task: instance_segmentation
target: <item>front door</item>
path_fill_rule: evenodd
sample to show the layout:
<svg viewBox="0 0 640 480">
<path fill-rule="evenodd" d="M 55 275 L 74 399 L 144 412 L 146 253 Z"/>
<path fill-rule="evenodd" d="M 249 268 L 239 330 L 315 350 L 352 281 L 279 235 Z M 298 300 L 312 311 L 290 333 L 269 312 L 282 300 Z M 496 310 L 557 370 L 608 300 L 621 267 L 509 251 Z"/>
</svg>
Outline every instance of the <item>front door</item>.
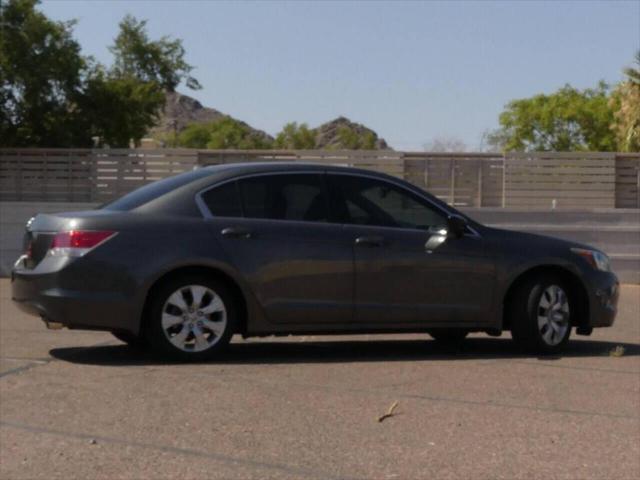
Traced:
<svg viewBox="0 0 640 480">
<path fill-rule="evenodd" d="M 485 255 L 483 239 L 472 232 L 460 238 L 446 238 L 446 213 L 419 196 L 399 185 L 375 178 L 340 174 L 328 175 L 331 191 L 332 209 L 343 221 L 354 251 L 355 280 L 355 322 L 362 324 L 383 324 L 393 326 L 416 323 L 431 326 L 446 326 L 456 324 L 477 323 L 491 307 L 495 269 L 493 260 Z"/>
</svg>

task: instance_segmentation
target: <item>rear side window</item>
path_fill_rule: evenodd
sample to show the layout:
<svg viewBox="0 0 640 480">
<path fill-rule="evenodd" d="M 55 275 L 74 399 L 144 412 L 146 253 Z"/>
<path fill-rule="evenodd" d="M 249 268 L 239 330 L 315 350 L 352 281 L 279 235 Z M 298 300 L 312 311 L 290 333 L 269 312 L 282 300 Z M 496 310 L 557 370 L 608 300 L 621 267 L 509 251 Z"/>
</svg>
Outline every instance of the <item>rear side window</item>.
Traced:
<svg viewBox="0 0 640 480">
<path fill-rule="evenodd" d="M 244 209 L 244 216 L 248 218 L 319 222 L 328 222 L 327 204 L 320 175 L 314 174 L 287 174 L 285 175 L 266 175 L 245 179 L 238 182 Z"/>
<path fill-rule="evenodd" d="M 203 193 L 201 197 L 206 206 L 213 216 L 222 217 L 242 217 L 242 211 L 238 194 L 236 182 L 230 182 L 217 187 L 213 188 Z"/>
</svg>

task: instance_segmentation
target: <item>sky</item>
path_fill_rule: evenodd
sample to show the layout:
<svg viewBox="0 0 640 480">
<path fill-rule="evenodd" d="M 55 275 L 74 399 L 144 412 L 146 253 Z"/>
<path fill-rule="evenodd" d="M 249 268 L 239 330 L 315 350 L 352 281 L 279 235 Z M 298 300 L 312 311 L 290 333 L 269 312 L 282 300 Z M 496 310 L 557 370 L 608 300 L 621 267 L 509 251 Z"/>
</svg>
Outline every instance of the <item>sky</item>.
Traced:
<svg viewBox="0 0 640 480">
<path fill-rule="evenodd" d="M 128 13 L 147 21 L 151 39 L 166 35 L 182 39 L 188 62 L 196 67 L 193 74 L 204 87 L 200 91 L 179 90 L 198 99 L 202 104 L 231 115 L 273 135 L 288 121 L 306 122 L 311 128 L 341 115 L 371 127 L 395 149 L 418 151 L 435 138 L 448 137 L 462 140 L 471 150 L 481 146 L 483 132 L 498 127 L 498 117 L 507 101 L 553 91 L 568 83 L 580 89 L 595 86 L 600 79 L 613 84 L 622 79 L 622 67 L 631 65 L 635 51 L 640 49 L 640 1 L 559 1 L 537 2 L 512 1 L 400 2 L 357 2 L 335 1 L 298 2 L 267 1 L 251 2 L 111 0 L 107 1 L 45 0 L 38 8 L 55 20 L 78 19 L 74 32 L 85 53 L 108 65 L 113 61 L 108 48 L 117 33 L 119 20 Z"/>
</svg>

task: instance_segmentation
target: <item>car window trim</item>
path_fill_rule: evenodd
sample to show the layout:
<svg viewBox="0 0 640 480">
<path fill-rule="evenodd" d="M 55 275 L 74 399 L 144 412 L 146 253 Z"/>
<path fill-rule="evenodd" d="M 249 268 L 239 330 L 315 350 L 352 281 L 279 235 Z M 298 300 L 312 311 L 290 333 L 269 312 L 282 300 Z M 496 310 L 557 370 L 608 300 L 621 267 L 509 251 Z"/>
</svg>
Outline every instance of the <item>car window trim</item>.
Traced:
<svg viewBox="0 0 640 480">
<path fill-rule="evenodd" d="M 236 182 L 236 191 L 241 208 L 242 217 L 225 217 L 228 218 L 239 218 L 248 219 L 245 215 L 243 202 L 241 196 L 238 182 L 245 179 L 264 176 L 300 174 L 301 175 L 317 175 L 321 177 L 321 183 L 329 218 L 332 218 L 332 213 L 330 206 L 328 184 L 330 175 L 336 175 L 366 178 L 389 183 L 397 187 L 402 190 L 414 195 L 425 201 L 438 211 L 444 213 L 445 217 L 458 214 L 432 201 L 431 199 L 425 196 L 418 190 L 409 189 L 401 183 L 385 177 L 356 172 L 343 172 L 332 170 L 318 170 L 312 171 L 290 170 L 285 171 L 271 172 L 262 172 L 243 175 L 224 180 L 212 185 L 206 187 L 202 189 L 195 194 L 195 201 L 204 219 L 211 219 L 215 217 L 210 211 L 202 198 L 203 194 L 210 190 L 224 185 L 231 182 Z M 295 220 L 267 219 L 273 221 L 284 221 L 306 223 L 318 223 L 338 225 L 354 225 L 352 224 L 330 222 L 307 222 Z M 481 237 L 478 231 L 467 223 L 468 232 L 464 236 Z M 403 229 L 394 227 L 377 227 L 380 228 L 390 228 Z M 408 229 L 415 231 L 424 231 L 416 229 Z"/>
<path fill-rule="evenodd" d="M 325 170 L 311 171 L 301 171 L 291 170 L 293 171 L 263 172 L 244 175 L 221 181 L 213 185 L 208 186 L 199 191 L 195 195 L 195 201 L 201 213 L 205 219 L 217 218 L 211 212 L 202 197 L 206 192 L 215 188 L 221 187 L 231 182 L 235 182 L 236 186 L 236 194 L 240 203 L 242 217 L 223 217 L 226 218 L 236 218 L 253 219 L 246 216 L 244 209 L 244 202 L 242 198 L 239 183 L 240 181 L 257 177 L 281 175 L 315 175 L 319 177 L 322 192 L 327 210 L 329 212 L 327 203 L 328 203 L 326 183 L 324 179 Z M 308 222 L 297 220 L 273 219 L 254 219 L 257 220 L 283 221 L 307 223 L 322 223 L 327 224 L 331 222 Z"/>
</svg>

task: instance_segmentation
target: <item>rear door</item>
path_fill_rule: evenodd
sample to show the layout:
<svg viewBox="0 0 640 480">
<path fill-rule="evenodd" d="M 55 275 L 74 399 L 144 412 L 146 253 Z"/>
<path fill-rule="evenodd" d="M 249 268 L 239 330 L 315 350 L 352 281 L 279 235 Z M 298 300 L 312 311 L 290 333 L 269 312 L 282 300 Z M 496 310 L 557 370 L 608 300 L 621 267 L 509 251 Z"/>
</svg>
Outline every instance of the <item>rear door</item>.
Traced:
<svg viewBox="0 0 640 480">
<path fill-rule="evenodd" d="M 353 245 L 355 272 L 355 322 L 362 324 L 387 324 L 391 326 L 406 324 L 442 325 L 476 322 L 490 309 L 494 282 L 494 262 L 485 252 L 483 239 L 471 232 L 461 238 L 446 238 L 446 213 L 400 185 L 376 178 L 342 174 L 329 174 L 329 180 L 333 211 L 337 216 L 336 220 L 345 222 L 347 233 Z"/>
<path fill-rule="evenodd" d="M 278 323 L 318 325 L 336 323 L 346 323 L 352 321 L 353 272 L 351 243 L 342 226 L 329 223 L 327 198 L 322 172 L 255 175 L 227 183 L 202 194 L 201 199 L 208 207 L 214 218 L 218 237 L 225 251 L 247 280 L 271 322 Z"/>
</svg>

